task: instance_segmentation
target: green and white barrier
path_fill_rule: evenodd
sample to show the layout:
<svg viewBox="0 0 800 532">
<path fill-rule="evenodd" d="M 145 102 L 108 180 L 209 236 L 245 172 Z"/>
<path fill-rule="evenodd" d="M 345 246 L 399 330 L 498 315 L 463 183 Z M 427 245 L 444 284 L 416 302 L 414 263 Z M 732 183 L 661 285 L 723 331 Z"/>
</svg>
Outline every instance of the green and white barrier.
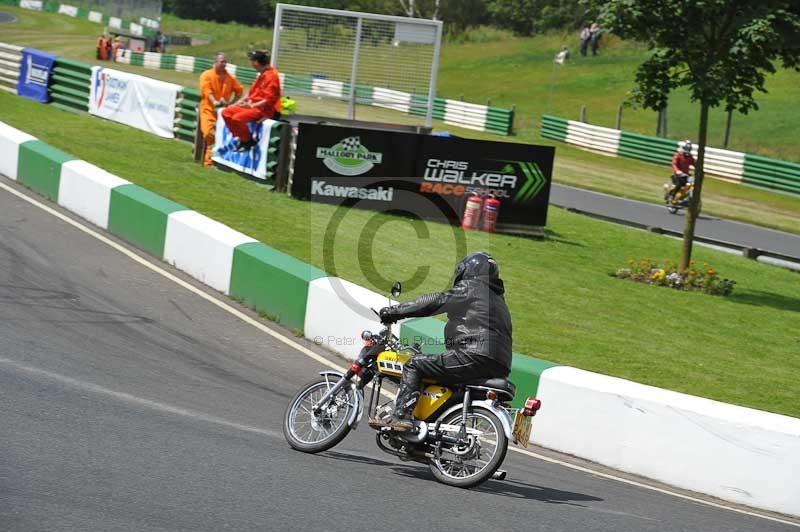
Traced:
<svg viewBox="0 0 800 532">
<path fill-rule="evenodd" d="M 628 472 L 745 505 L 800 517 L 800 510 L 800 419 L 734 406 L 538 360 L 515 354 L 511 378 L 517 385 L 517 404 L 528 395 L 537 395 L 544 404 L 533 423 L 532 442 Z M 370 307 L 379 308 L 390 302 L 386 297 L 339 278 L 326 276 L 322 271 L 275 250 L 217 222 L 57 150 L 0 121 L 0 171 L 120 237 L 187 272 L 199 280 L 277 318 L 282 323 L 302 330 L 306 337 L 352 359 L 361 348 L 360 330 L 380 327 Z M 442 352 L 443 322 L 428 317 L 402 321 L 399 333 L 403 341 L 421 343 L 426 353 Z"/>
<path fill-rule="evenodd" d="M 0 90 L 14 94 L 17 94 L 17 85 L 19 77 L 22 58 L 22 47 L 12 45 L 3 43 L 0 43 Z"/>
<path fill-rule="evenodd" d="M 448 99 L 436 98 L 433 110 L 433 118 L 441 120 L 448 124 L 475 130 L 489 132 L 501 135 L 509 135 L 513 132 L 514 110 L 505 109 Z M 386 88 L 357 85 L 356 90 L 356 101 L 360 104 L 377 106 L 424 117 L 426 97 Z M 196 73 L 209 69 L 214 64 L 211 59 L 180 55 L 132 52 L 120 49 L 117 56 L 118 62 L 155 69 L 162 69 Z M 349 98 L 350 86 L 347 82 L 303 76 L 281 74 L 282 89 L 285 94 L 345 100 Z M 228 63 L 227 71 L 236 76 L 244 83 L 253 83 L 258 73 L 250 67 L 238 66 Z"/>
<path fill-rule="evenodd" d="M 111 28 L 128 30 L 133 36 L 147 36 L 154 35 L 159 28 L 159 22 L 143 17 L 137 22 L 124 20 L 120 17 L 108 16 L 100 12 L 71 5 L 39 0 L 2 0 L 0 4 L 14 5 L 24 9 L 54 13 L 87 20 L 100 24 L 106 24 Z"/>
<path fill-rule="evenodd" d="M 541 135 L 546 138 L 564 142 L 607 155 L 628 157 L 665 166 L 669 166 L 678 146 L 679 141 L 591 125 L 545 114 L 542 118 Z M 796 194 L 800 194 L 800 164 L 729 150 L 707 147 L 705 154 L 705 172 L 713 177 L 732 182 Z M 697 145 L 693 154 L 697 157 Z"/>
</svg>

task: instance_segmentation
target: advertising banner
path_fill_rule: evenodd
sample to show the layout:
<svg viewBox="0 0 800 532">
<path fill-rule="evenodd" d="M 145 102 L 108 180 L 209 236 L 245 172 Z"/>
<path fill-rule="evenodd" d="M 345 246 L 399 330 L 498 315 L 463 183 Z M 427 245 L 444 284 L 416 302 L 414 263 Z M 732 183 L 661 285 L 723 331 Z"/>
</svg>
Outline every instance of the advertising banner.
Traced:
<svg viewBox="0 0 800 532">
<path fill-rule="evenodd" d="M 253 123 L 249 124 L 250 132 L 259 143 L 253 149 L 246 152 L 237 152 L 236 148 L 238 144 L 223 120 L 220 109 L 218 111 L 215 134 L 215 142 L 212 154 L 212 160 L 220 165 L 232 168 L 238 171 L 263 180 L 267 180 L 267 165 L 269 158 L 270 137 L 273 132 L 273 126 L 276 122 L 272 120 L 265 120 L 257 124 Z"/>
<path fill-rule="evenodd" d="M 546 223 L 554 155 L 553 147 L 342 127 L 301 123 L 299 127 L 291 193 L 296 198 L 366 209 L 384 211 L 459 224 L 465 211 L 468 197 L 477 196 L 484 200 L 491 199 L 498 230 L 522 230 L 527 227 L 543 227 Z"/>
<path fill-rule="evenodd" d="M 129 125 L 165 138 L 174 138 L 173 126 L 177 94 L 181 87 L 177 85 L 107 68 L 94 66 L 92 70 L 89 109 L 91 114 Z"/>
<path fill-rule="evenodd" d="M 19 4 L 21 8 L 39 11 L 43 10 L 43 0 L 21 0 Z"/>
<path fill-rule="evenodd" d="M 18 95 L 44 103 L 49 102 L 48 87 L 49 81 L 56 58 L 56 56 L 35 49 L 25 48 L 22 52 L 22 59 L 20 67 L 20 73 L 17 88 Z"/>
</svg>

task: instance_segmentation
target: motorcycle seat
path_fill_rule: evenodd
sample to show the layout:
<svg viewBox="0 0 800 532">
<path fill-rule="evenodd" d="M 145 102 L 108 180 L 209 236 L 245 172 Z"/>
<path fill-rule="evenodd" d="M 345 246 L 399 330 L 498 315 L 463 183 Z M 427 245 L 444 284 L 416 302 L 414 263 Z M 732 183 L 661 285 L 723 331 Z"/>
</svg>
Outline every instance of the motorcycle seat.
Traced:
<svg viewBox="0 0 800 532">
<path fill-rule="evenodd" d="M 507 400 L 511 401 L 514 397 L 516 392 L 516 386 L 509 380 L 502 378 L 491 378 L 487 379 L 479 379 L 470 381 L 465 383 L 466 387 L 480 390 L 487 389 L 495 391 L 501 399 Z"/>
</svg>

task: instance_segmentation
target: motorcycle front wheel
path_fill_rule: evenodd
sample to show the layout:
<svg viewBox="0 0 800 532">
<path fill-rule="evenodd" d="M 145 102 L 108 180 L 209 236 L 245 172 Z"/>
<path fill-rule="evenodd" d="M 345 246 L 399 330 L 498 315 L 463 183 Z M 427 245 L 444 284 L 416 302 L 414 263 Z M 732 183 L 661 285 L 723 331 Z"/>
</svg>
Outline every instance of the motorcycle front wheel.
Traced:
<svg viewBox="0 0 800 532">
<path fill-rule="evenodd" d="M 436 479 L 445 484 L 458 487 L 469 488 L 480 484 L 489 479 L 502 464 L 508 448 L 508 441 L 500 419 L 490 410 L 477 406 L 467 415 L 466 426 L 469 432 L 470 445 L 462 447 L 439 448 L 430 462 L 430 468 Z M 462 421 L 462 412 L 458 411 L 451 414 L 441 421 L 443 425 L 460 425 Z M 454 437 L 455 433 L 449 435 Z"/>
<path fill-rule="evenodd" d="M 348 421 L 357 404 L 355 393 L 348 384 L 336 393 L 318 413 L 313 413 L 313 407 L 336 382 L 325 379 L 317 379 L 306 384 L 291 400 L 284 415 L 283 432 L 287 441 L 292 448 L 306 453 L 318 453 L 329 449 L 341 442 L 351 429 Z"/>
</svg>

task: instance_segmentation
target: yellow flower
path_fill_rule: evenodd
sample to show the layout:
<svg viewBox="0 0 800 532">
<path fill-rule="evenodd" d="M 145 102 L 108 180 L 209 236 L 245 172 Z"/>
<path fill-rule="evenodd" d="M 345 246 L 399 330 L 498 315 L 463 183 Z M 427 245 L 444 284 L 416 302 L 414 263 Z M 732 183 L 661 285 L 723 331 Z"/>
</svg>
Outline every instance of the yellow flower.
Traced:
<svg viewBox="0 0 800 532">
<path fill-rule="evenodd" d="M 716 270 L 712 269 L 714 268 L 709 268 L 706 273 L 710 276 L 713 276 L 717 274 Z"/>
</svg>

